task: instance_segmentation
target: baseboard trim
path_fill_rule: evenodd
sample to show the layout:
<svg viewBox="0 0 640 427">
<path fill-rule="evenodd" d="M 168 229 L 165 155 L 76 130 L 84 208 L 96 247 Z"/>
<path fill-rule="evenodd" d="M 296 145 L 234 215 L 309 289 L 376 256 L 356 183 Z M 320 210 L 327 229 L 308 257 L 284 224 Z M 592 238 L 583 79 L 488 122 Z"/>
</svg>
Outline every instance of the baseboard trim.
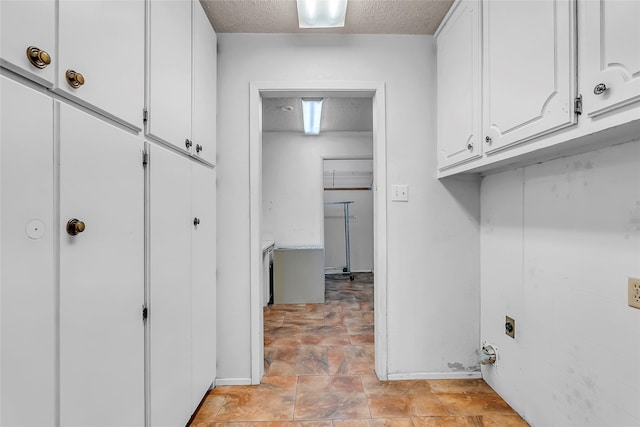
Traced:
<svg viewBox="0 0 640 427">
<path fill-rule="evenodd" d="M 251 378 L 216 378 L 215 382 L 215 386 L 241 385 L 251 385 Z"/>
<path fill-rule="evenodd" d="M 452 372 L 448 373 L 434 372 L 402 373 L 403 374 L 388 374 L 388 380 L 392 381 L 395 380 L 427 380 L 434 379 L 432 380 L 447 379 L 477 379 L 482 378 L 482 373 L 479 371 L 474 371 L 470 372 Z"/>
</svg>

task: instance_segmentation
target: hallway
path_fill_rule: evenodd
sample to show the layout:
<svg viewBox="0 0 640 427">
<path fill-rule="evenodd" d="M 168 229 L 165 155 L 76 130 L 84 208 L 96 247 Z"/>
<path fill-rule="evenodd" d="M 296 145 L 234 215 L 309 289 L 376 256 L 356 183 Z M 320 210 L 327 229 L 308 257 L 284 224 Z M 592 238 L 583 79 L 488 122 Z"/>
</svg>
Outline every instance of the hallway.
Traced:
<svg viewBox="0 0 640 427">
<path fill-rule="evenodd" d="M 359 272 L 353 282 L 342 276 L 326 276 L 325 304 L 271 305 L 264 309 L 265 345 L 265 375 L 260 385 L 248 386 L 219 386 L 210 392 L 193 419 L 191 427 L 312 426 L 316 427 L 385 426 L 416 426 L 519 427 L 528 425 L 482 380 L 379 381 L 374 372 L 373 275 Z"/>
</svg>

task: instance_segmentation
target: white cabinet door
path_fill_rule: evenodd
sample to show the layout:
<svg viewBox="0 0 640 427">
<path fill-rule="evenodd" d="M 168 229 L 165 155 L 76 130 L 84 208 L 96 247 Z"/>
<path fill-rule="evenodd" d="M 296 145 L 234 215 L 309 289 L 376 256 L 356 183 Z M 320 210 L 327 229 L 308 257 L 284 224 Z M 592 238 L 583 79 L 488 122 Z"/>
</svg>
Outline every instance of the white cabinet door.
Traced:
<svg viewBox="0 0 640 427">
<path fill-rule="evenodd" d="M 141 311 L 144 300 L 144 179 L 142 163 L 142 141 L 128 133 L 64 104 L 59 104 L 60 116 L 60 352 L 60 424 L 66 427 L 139 426 L 144 425 L 144 330 Z M 82 220 L 87 227 L 77 235 L 68 235 L 67 222 L 72 219 Z"/>
<path fill-rule="evenodd" d="M 191 128 L 191 70 L 192 64 L 191 53 L 191 40 L 192 4 L 190 0 L 150 0 L 148 4 L 149 8 L 149 49 L 148 85 L 149 95 L 147 102 L 148 108 L 148 123 L 147 133 L 152 137 L 190 152 Z"/>
<path fill-rule="evenodd" d="M 0 5 L 0 49 L 1 65 L 14 71 L 47 87 L 53 86 L 56 62 L 55 53 L 56 48 L 55 29 L 55 0 L 1 0 Z M 28 58 L 27 53 L 29 47 L 35 47 L 46 54 L 41 53 L 37 50 L 32 51 L 34 59 L 38 66 L 33 65 Z M 47 54 L 51 62 L 46 64 Z"/>
<path fill-rule="evenodd" d="M 149 322 L 150 349 L 149 353 L 150 367 L 150 425 L 157 427 L 172 427 L 186 424 L 191 414 L 191 306 L 192 302 L 191 285 L 191 236 L 194 225 L 191 210 L 191 166 L 190 161 L 161 147 L 153 145 L 150 151 L 149 159 L 150 179 L 150 232 Z"/>
<path fill-rule="evenodd" d="M 565 0 L 527 0 L 523 1 L 483 1 L 483 24 L 484 48 L 483 53 L 484 73 L 483 96 L 484 128 L 485 136 L 491 139 L 485 143 L 485 152 L 491 153 L 573 124 L 577 121 L 574 112 L 575 84 L 575 37 L 574 2 Z"/>
<path fill-rule="evenodd" d="M 479 0 L 466 0 L 456 3 L 445 25 L 437 36 L 437 73 L 438 95 L 438 165 L 441 170 L 481 156 L 483 147 L 481 129 L 481 66 L 480 55 L 481 49 Z"/>
<path fill-rule="evenodd" d="M 53 222 L 53 103 L 51 99 L 0 75 L 0 131 L 0 301 L 1 397 L 0 426 L 42 427 L 55 425 L 55 347 L 56 327 L 54 265 L 54 246 L 55 226 Z M 34 410 L 34 396 L 37 396 L 37 410 Z"/>
<path fill-rule="evenodd" d="M 215 165 L 216 156 L 216 96 L 217 74 L 217 37 L 199 1 L 193 4 L 193 105 L 192 134 L 193 144 L 192 151 L 199 157 Z"/>
<path fill-rule="evenodd" d="M 62 94 L 86 105 L 139 130 L 142 128 L 142 118 L 144 103 L 144 41 L 145 5 L 143 0 L 110 1 L 106 0 L 79 1 L 75 0 L 59 0 L 59 67 L 57 87 Z M 72 87 L 67 80 L 67 69 L 82 74 L 85 83 L 78 87 Z"/>
<path fill-rule="evenodd" d="M 597 117 L 624 106 L 640 101 L 640 1 L 592 0 L 579 3 L 580 22 L 580 91 L 583 95 L 584 112 L 590 117 Z"/>
<path fill-rule="evenodd" d="M 193 229 L 192 246 L 192 359 L 193 366 L 192 393 L 191 409 L 194 411 L 215 379 L 216 373 L 216 182 L 215 170 L 195 163 L 192 167 L 192 216 L 197 219 L 196 224 Z"/>
</svg>

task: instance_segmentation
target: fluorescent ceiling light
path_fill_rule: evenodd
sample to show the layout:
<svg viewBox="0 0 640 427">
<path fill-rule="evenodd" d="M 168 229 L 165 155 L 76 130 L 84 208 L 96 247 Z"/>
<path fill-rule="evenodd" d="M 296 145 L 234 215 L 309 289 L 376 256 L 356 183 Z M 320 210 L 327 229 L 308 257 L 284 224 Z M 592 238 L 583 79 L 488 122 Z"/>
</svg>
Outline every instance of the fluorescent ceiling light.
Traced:
<svg viewBox="0 0 640 427">
<path fill-rule="evenodd" d="M 322 110 L 323 99 L 302 99 L 302 105 L 304 129 L 304 135 L 319 135 L 320 131 L 320 126 Z"/>
<path fill-rule="evenodd" d="M 347 0 L 297 0 L 297 4 L 299 23 L 299 28 L 327 28 L 344 27 L 347 3 Z"/>
</svg>

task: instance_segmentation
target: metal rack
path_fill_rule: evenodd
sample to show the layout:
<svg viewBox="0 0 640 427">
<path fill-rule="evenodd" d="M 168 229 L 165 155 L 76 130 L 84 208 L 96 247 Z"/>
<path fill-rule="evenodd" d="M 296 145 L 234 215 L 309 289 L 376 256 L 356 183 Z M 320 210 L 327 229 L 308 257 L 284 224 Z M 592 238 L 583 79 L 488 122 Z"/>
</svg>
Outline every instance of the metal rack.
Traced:
<svg viewBox="0 0 640 427">
<path fill-rule="evenodd" d="M 354 280 L 354 276 L 351 270 L 350 257 L 350 244 L 349 211 L 349 205 L 354 203 L 354 201 L 330 201 L 328 202 L 324 202 L 325 205 L 335 205 L 342 204 L 343 206 L 344 217 L 345 239 L 345 258 L 346 264 L 342 269 L 342 273 L 325 273 L 328 274 L 344 274 L 349 275 L 350 280 L 353 281 Z M 330 269 L 333 267 L 327 267 Z"/>
</svg>

